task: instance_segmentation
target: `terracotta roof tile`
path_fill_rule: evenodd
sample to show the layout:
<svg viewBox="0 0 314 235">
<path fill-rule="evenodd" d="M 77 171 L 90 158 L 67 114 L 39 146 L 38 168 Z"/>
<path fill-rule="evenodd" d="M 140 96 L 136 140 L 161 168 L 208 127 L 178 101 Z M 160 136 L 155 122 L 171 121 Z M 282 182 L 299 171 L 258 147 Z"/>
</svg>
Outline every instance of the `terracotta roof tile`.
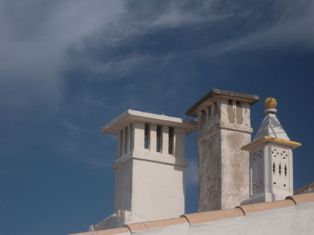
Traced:
<svg viewBox="0 0 314 235">
<path fill-rule="evenodd" d="M 185 218 L 179 217 L 180 218 L 175 218 L 160 220 L 151 221 L 138 223 L 130 224 L 126 225 L 132 233 L 139 232 L 144 230 L 148 230 L 160 228 L 169 226 L 187 223 L 187 221 Z"/>
<path fill-rule="evenodd" d="M 231 217 L 244 216 L 244 214 L 241 209 L 237 208 L 229 210 L 218 210 L 214 211 L 202 212 L 190 214 L 186 214 L 181 216 L 181 217 L 185 217 L 189 222 L 191 224 L 197 224 L 204 223 L 217 220 L 229 218 Z"/>
<path fill-rule="evenodd" d="M 300 203 L 311 202 L 309 201 L 314 201 L 314 193 L 308 193 L 304 194 L 300 194 L 286 197 L 288 198 L 287 199 L 293 200 L 296 205 Z"/>
<path fill-rule="evenodd" d="M 281 200 L 272 202 L 257 203 L 246 205 L 236 207 L 242 209 L 245 214 L 246 215 L 252 213 L 257 212 L 274 209 L 278 208 L 282 208 L 292 206 L 296 205 L 295 204 L 292 200 Z"/>
</svg>

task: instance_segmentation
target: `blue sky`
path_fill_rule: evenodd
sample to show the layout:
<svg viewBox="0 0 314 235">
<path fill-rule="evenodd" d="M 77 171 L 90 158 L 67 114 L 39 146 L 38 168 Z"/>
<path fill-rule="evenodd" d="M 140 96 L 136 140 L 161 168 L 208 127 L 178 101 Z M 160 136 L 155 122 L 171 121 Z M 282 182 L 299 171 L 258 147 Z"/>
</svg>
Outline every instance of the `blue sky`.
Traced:
<svg viewBox="0 0 314 235">
<path fill-rule="evenodd" d="M 314 181 L 312 148 L 314 132 L 314 92 L 314 2 L 309 0 L 290 1 L 282 0 L 253 1 L 249 0 L 197 0 L 193 1 L 179 0 L 157 1 L 85 0 L 32 0 L 24 1 L 0 0 L 0 204 L 0 233 L 8 235 L 54 235 L 85 231 L 90 224 L 99 222 L 113 211 L 113 173 L 112 166 L 115 155 L 115 138 L 101 135 L 100 128 L 115 116 L 129 108 L 183 117 L 186 109 L 213 88 L 218 88 L 257 94 L 263 99 L 271 95 L 278 99 L 278 117 L 291 139 L 302 142 L 303 146 L 294 152 L 295 189 Z M 197 196 L 196 173 L 197 152 L 194 133 L 188 137 L 186 153 L 190 164 L 187 174 L 187 212 L 197 211 Z M 252 126 L 257 129 L 263 117 L 263 106 L 262 101 L 252 107 Z"/>
</svg>

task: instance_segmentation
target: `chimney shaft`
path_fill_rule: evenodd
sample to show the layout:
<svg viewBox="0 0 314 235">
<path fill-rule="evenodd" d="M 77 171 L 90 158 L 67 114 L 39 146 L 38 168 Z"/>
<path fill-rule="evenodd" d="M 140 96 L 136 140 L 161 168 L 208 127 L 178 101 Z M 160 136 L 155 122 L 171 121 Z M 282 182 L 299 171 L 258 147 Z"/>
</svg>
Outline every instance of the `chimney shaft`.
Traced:
<svg viewBox="0 0 314 235">
<path fill-rule="evenodd" d="M 250 142 L 252 130 L 250 122 L 250 106 L 256 102 L 259 98 L 254 95 L 245 94 L 215 89 L 210 92 L 187 111 L 187 115 L 197 116 L 198 121 L 198 125 L 197 129 L 198 133 L 197 140 L 198 146 L 199 168 L 199 210 L 202 211 L 233 208 L 249 196 L 249 154 L 240 148 Z"/>
</svg>

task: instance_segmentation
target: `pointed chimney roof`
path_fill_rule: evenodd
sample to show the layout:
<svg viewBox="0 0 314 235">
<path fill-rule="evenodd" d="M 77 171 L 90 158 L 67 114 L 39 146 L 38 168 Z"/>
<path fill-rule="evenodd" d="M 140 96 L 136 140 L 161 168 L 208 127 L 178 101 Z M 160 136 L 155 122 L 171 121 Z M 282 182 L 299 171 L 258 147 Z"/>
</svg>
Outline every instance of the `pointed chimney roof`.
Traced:
<svg viewBox="0 0 314 235">
<path fill-rule="evenodd" d="M 255 140 L 261 139 L 265 136 L 287 140 L 290 140 L 288 136 L 282 126 L 276 115 L 277 111 L 277 102 L 275 98 L 271 97 L 270 97 L 265 100 L 265 111 L 266 115 L 262 122 L 258 131 L 254 139 Z"/>
<path fill-rule="evenodd" d="M 301 146 L 301 143 L 295 141 L 291 141 L 283 128 L 276 115 L 277 111 L 277 103 L 276 99 L 272 97 L 268 97 L 265 101 L 264 106 L 266 115 L 262 122 L 262 123 L 253 141 L 249 144 L 242 147 L 243 150 L 245 150 L 249 151 L 254 146 L 266 143 L 275 143 L 284 145 L 289 146 L 292 148 L 296 148 Z"/>
</svg>

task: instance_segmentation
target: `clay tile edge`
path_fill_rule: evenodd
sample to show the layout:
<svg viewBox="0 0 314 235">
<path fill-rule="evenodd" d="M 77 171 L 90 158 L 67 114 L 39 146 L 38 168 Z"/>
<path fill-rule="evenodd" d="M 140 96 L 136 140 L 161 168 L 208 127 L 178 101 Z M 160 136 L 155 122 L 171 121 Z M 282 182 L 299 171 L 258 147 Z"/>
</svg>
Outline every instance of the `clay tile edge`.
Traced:
<svg viewBox="0 0 314 235">
<path fill-rule="evenodd" d="M 283 208 L 293 206 L 295 205 L 293 201 L 291 200 L 278 200 L 280 201 L 267 202 L 257 203 L 239 206 L 235 207 L 240 209 L 247 215 L 251 213 L 264 211 L 279 208 Z"/>
<path fill-rule="evenodd" d="M 188 223 L 185 218 L 180 217 L 178 218 L 173 218 L 160 220 L 150 221 L 146 222 L 136 223 L 125 225 L 132 233 L 139 232 L 146 230 L 150 230 L 155 229 L 166 227 L 181 224 Z"/>
<path fill-rule="evenodd" d="M 314 193 L 304 193 L 306 194 L 301 194 L 289 196 L 285 199 L 289 199 L 292 200 L 295 204 L 296 205 L 300 204 L 301 203 L 310 202 L 314 202 Z"/>
<path fill-rule="evenodd" d="M 70 234 L 68 235 L 115 235 L 122 234 L 129 235 L 130 233 L 129 229 L 125 227 L 118 227 L 120 228 L 107 229 L 98 231 L 86 232 L 82 233 Z"/>
<path fill-rule="evenodd" d="M 233 217 L 244 216 L 244 215 L 243 211 L 239 208 L 234 208 L 236 209 L 224 210 L 210 211 L 206 212 L 202 212 L 190 214 L 186 214 L 181 216 L 181 217 L 185 217 L 191 225 L 196 224 L 205 223 L 218 220 L 229 218 Z"/>
</svg>

